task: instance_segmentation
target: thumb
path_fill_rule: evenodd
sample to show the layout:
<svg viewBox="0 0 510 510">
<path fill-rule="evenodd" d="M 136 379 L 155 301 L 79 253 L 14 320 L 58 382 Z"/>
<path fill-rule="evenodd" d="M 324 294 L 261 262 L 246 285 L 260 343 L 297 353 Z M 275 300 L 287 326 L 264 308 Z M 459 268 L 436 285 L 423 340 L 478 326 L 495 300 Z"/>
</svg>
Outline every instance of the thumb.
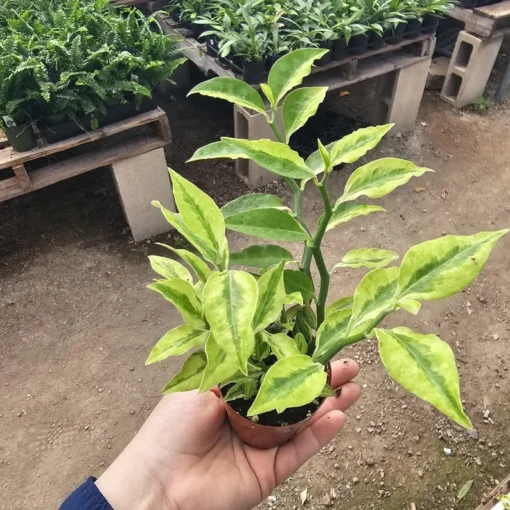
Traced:
<svg viewBox="0 0 510 510">
<path fill-rule="evenodd" d="M 324 446 L 330 442 L 343 427 L 346 421 L 345 413 L 335 410 L 326 414 L 312 425 L 299 434 L 292 440 L 286 443 L 278 449 L 275 460 L 275 477 L 277 485 L 281 484 L 309 459 L 317 453 Z"/>
</svg>

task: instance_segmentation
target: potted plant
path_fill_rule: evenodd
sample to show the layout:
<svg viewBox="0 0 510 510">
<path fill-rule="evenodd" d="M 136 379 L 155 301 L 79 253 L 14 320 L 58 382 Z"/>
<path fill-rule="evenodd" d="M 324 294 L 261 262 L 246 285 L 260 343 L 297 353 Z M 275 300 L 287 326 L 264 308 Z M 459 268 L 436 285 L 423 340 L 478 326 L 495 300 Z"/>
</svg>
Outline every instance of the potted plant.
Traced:
<svg viewBox="0 0 510 510">
<path fill-rule="evenodd" d="M 380 323 L 396 309 L 417 315 L 422 302 L 449 297 L 469 285 L 482 269 L 494 245 L 508 230 L 461 236 L 445 236 L 411 247 L 397 264 L 398 254 L 388 250 L 363 248 L 339 255 L 342 259 L 328 268 L 321 247 L 326 232 L 356 217 L 382 211 L 381 207 L 359 201 L 360 197 L 381 198 L 408 181 L 431 170 L 397 158 L 383 158 L 361 166 L 351 174 L 340 197 L 332 197 L 327 184 L 334 167 L 342 163 L 354 163 L 377 145 L 393 125 L 364 128 L 324 147 L 318 140 L 318 149 L 305 161 L 287 145 L 293 133 L 305 124 L 324 99 L 327 87 L 296 88 L 310 72 L 313 63 L 324 55 L 323 49 L 300 49 L 278 59 L 261 89 L 271 107 L 268 113 L 261 95 L 241 80 L 218 77 L 200 84 L 190 92 L 227 100 L 264 116 L 278 141 L 225 138 L 197 150 L 191 161 L 215 158 L 247 158 L 283 177 L 295 195 L 292 211 L 277 196 L 255 193 L 235 199 L 220 209 L 205 193 L 171 169 L 173 191 L 179 214 L 166 209 L 158 202 L 153 203 L 199 253 L 167 246 L 185 261 L 192 271 L 172 258 L 151 256 L 151 266 L 161 277 L 148 286 L 177 307 L 186 323 L 164 334 L 149 355 L 147 365 L 196 349 L 184 363 L 183 368 L 164 388 L 165 393 L 192 390 L 206 391 L 219 387 L 232 425 L 242 440 L 256 447 L 269 448 L 285 442 L 308 424 L 312 415 L 333 392 L 328 383 L 328 364 L 343 348 L 368 338 L 376 338 L 383 363 L 393 379 L 465 428 L 473 427 L 462 407 L 455 357 L 448 344 L 433 334 L 422 334 L 404 327 L 389 328 Z M 327 304 L 331 271 L 340 267 L 369 268 L 353 294 Z M 317 225 L 311 227 L 302 215 L 303 190 L 307 182 L 317 187 L 325 207 Z M 275 243 L 251 246 L 231 254 L 225 234 L 226 228 Z M 280 245 L 288 241 L 303 241 L 301 258 Z M 312 259 L 319 270 L 320 282 L 314 282 L 310 276 Z M 281 108 L 284 131 L 276 125 L 276 112 Z M 248 272 L 231 266 L 250 268 Z"/>
</svg>

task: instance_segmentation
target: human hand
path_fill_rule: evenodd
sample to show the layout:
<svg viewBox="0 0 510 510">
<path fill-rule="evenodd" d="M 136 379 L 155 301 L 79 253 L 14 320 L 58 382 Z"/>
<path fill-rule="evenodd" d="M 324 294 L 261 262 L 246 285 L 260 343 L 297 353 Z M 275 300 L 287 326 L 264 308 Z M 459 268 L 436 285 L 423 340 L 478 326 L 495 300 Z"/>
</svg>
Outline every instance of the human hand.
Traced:
<svg viewBox="0 0 510 510">
<path fill-rule="evenodd" d="M 257 505 L 333 438 L 346 423 L 344 412 L 359 398 L 360 387 L 351 380 L 359 373 L 359 366 L 352 360 L 343 360 L 332 363 L 331 387 L 342 390 L 337 398 L 329 398 L 312 419 L 310 426 L 284 445 L 266 450 L 260 450 L 242 443 L 231 429 L 221 399 L 212 391 L 202 394 L 190 392 L 172 394 L 164 397 L 135 437 L 122 453 L 97 481 L 96 485 L 115 510 L 247 510 Z"/>
</svg>

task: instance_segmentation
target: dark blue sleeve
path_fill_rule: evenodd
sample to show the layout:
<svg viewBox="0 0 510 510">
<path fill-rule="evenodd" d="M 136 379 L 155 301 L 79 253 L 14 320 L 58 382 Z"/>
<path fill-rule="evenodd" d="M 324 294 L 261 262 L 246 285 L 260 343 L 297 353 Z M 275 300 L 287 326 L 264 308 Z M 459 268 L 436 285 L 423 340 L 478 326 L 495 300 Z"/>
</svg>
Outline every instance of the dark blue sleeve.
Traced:
<svg viewBox="0 0 510 510">
<path fill-rule="evenodd" d="M 60 510 L 114 510 L 101 493 L 95 484 L 95 478 L 89 477 L 86 481 L 71 494 L 64 502 L 60 508 Z"/>
</svg>

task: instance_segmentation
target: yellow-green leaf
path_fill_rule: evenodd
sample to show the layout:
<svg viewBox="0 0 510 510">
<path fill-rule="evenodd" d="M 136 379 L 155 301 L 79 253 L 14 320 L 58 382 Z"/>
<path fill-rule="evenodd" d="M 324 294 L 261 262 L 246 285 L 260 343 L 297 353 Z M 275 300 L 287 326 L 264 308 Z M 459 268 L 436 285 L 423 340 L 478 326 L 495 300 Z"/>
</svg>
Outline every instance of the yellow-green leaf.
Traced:
<svg viewBox="0 0 510 510">
<path fill-rule="evenodd" d="M 258 295 L 258 289 L 256 279 L 247 272 L 229 270 L 222 272 L 213 273 L 205 285 L 203 292 L 203 305 L 205 316 L 216 341 L 223 350 L 232 357 L 236 357 L 239 369 L 246 374 L 248 357 L 252 354 L 255 344 L 254 333 L 252 325 L 257 305 Z"/>
<path fill-rule="evenodd" d="M 448 344 L 433 334 L 423 335 L 404 327 L 400 327 L 389 330 L 376 329 L 375 333 L 378 339 L 381 358 L 385 367 L 392 378 L 410 392 L 431 404 L 448 417 L 460 425 L 468 429 L 472 428 L 471 422 L 463 410 L 460 396 L 459 381 L 454 354 Z"/>
<path fill-rule="evenodd" d="M 165 360 L 169 357 L 182 355 L 194 347 L 202 347 L 207 339 L 209 332 L 205 330 L 196 329 L 187 325 L 183 325 L 167 332 L 155 345 L 145 363 L 147 365 Z"/>
<path fill-rule="evenodd" d="M 258 300 L 257 307 L 253 322 L 254 331 L 256 333 L 264 329 L 271 324 L 276 321 L 280 314 L 284 303 L 285 293 L 285 289 L 283 277 L 284 263 L 280 261 L 280 264 L 268 271 L 257 280 L 258 292 Z"/>
<path fill-rule="evenodd" d="M 397 267 L 375 269 L 366 274 L 358 286 L 353 297 L 353 304 L 351 321 L 348 329 L 351 331 L 362 324 L 375 319 L 386 312 L 391 310 L 394 306 L 394 297 L 398 282 L 399 268 Z"/>
<path fill-rule="evenodd" d="M 156 291 L 173 304 L 181 314 L 186 323 L 192 326 L 199 328 L 205 327 L 205 323 L 203 319 L 202 307 L 194 289 L 190 283 L 180 279 L 175 278 L 164 281 L 161 281 L 148 285 L 148 288 Z"/>
<path fill-rule="evenodd" d="M 252 398 L 256 393 L 258 389 L 258 379 L 251 377 L 245 377 L 244 379 L 235 384 L 228 390 L 227 394 L 223 397 L 224 402 L 229 402 L 233 400 L 240 399 L 248 400 Z"/>
<path fill-rule="evenodd" d="M 418 300 L 433 300 L 448 297 L 460 291 L 472 282 L 481 271 L 497 241 L 510 230 L 501 230 L 492 232 L 484 232 L 469 236 L 448 236 L 424 242 L 409 249 L 402 261 L 397 293 L 398 299 L 404 298 Z"/>
<path fill-rule="evenodd" d="M 249 211 L 259 209 L 280 209 L 284 211 L 291 211 L 283 203 L 281 199 L 273 195 L 257 193 L 250 193 L 250 194 L 242 196 L 231 201 L 224 205 L 221 209 L 224 218 L 227 219 L 232 216 Z"/>
<path fill-rule="evenodd" d="M 297 345 L 294 339 L 283 333 L 276 333 L 278 334 L 269 335 L 268 340 L 271 347 L 273 353 L 278 359 L 282 359 L 293 355 L 297 355 L 301 354 Z"/>
<path fill-rule="evenodd" d="M 353 300 L 353 296 L 341 298 L 328 305 L 325 312 L 326 317 L 337 311 L 348 309 L 352 309 Z"/>
<path fill-rule="evenodd" d="M 277 245 L 255 245 L 244 249 L 240 252 L 232 253 L 230 255 L 230 263 L 233 264 L 260 268 L 264 268 L 278 264 L 281 262 L 291 262 L 295 259 L 289 251 Z"/>
<path fill-rule="evenodd" d="M 311 402 L 320 395 L 326 383 L 327 375 L 322 364 L 316 363 L 308 356 L 300 354 L 278 360 L 274 365 L 270 367 L 264 378 L 260 389 L 254 402 L 248 412 L 248 416 L 258 415 L 276 409 L 278 413 L 282 413 L 286 408 L 301 407 Z"/>
<path fill-rule="evenodd" d="M 417 166 L 412 162 L 396 158 L 383 158 L 371 162 L 357 169 L 352 173 L 347 182 L 344 190 L 344 194 L 338 199 L 337 204 L 354 200 L 358 197 L 364 195 L 370 198 L 380 198 L 390 193 L 397 187 L 407 183 L 413 176 L 420 176 L 427 172 L 433 171 L 427 168 Z"/>
<path fill-rule="evenodd" d="M 203 373 L 203 377 L 200 382 L 199 387 L 199 392 L 202 393 L 207 391 L 226 381 L 239 371 L 239 365 L 236 356 L 230 355 L 222 349 L 220 347 L 212 334 L 210 334 L 207 340 L 205 348 L 205 353 L 207 357 L 207 364 Z"/>
<path fill-rule="evenodd" d="M 269 101 L 272 106 L 274 106 L 274 96 L 272 91 L 268 84 L 263 83 L 261 84 L 260 85 L 261 89 L 264 94 Z"/>
<path fill-rule="evenodd" d="M 199 388 L 207 361 L 206 354 L 202 351 L 197 351 L 190 356 L 184 363 L 180 372 L 175 376 L 171 380 L 162 390 L 164 394 L 194 390 Z"/>
<path fill-rule="evenodd" d="M 234 78 L 224 77 L 216 77 L 201 83 L 194 87 L 188 94 L 188 96 L 197 93 L 202 95 L 226 100 L 232 103 L 255 111 L 266 115 L 265 110 L 264 103 L 260 95 L 249 85 L 243 81 Z"/>
<path fill-rule="evenodd" d="M 248 211 L 226 218 L 226 225 L 229 229 L 249 235 L 260 238 L 281 241 L 305 241 L 309 240 L 309 236 L 296 219 L 285 211 L 277 209 L 256 209 Z"/>
<path fill-rule="evenodd" d="M 335 206 L 331 217 L 328 223 L 327 230 L 330 230 L 340 224 L 345 223 L 359 216 L 368 215 L 374 212 L 387 212 L 384 208 L 376 205 L 360 204 L 353 202 L 346 202 L 344 203 L 340 203 Z"/>
<path fill-rule="evenodd" d="M 313 172 L 305 164 L 304 160 L 300 157 L 298 153 L 285 144 L 266 139 L 258 140 L 250 140 L 222 137 L 222 141 L 235 148 L 237 153 L 242 150 L 246 156 L 262 167 L 278 175 L 298 179 L 309 177 L 313 177 Z"/>
<path fill-rule="evenodd" d="M 294 340 L 300 353 L 303 354 L 307 354 L 308 349 L 308 345 L 304 336 L 302 333 L 299 332 L 295 335 Z"/>
<path fill-rule="evenodd" d="M 284 304 L 297 304 L 302 306 L 303 304 L 303 297 L 301 293 L 299 292 L 291 292 L 293 293 L 286 294 L 284 300 Z"/>
<path fill-rule="evenodd" d="M 178 255 L 190 266 L 197 276 L 201 282 L 205 283 L 211 274 L 211 270 L 207 264 L 202 259 L 192 252 L 185 249 L 177 249 L 165 244 L 161 243 L 156 243 L 172 251 Z"/>
<path fill-rule="evenodd" d="M 193 162 L 206 159 L 226 158 L 231 159 L 249 159 L 249 158 L 245 151 L 238 147 L 236 147 L 224 140 L 220 141 L 217 141 L 197 149 L 191 158 L 186 162 Z"/>
<path fill-rule="evenodd" d="M 312 65 L 314 61 L 322 57 L 329 50 L 305 48 L 293 51 L 282 57 L 273 65 L 270 71 L 268 79 L 268 84 L 272 91 L 275 105 L 277 105 L 286 93 L 302 83 L 303 78 L 310 74 Z"/>
<path fill-rule="evenodd" d="M 306 300 L 311 300 L 316 299 L 315 297 L 313 281 L 305 274 L 302 271 L 286 269 L 284 273 L 285 290 L 287 294 L 291 294 L 297 292 L 301 293 L 302 297 Z"/>
<path fill-rule="evenodd" d="M 462 500 L 470 491 L 472 487 L 474 480 L 469 480 L 469 481 L 465 483 L 459 491 L 458 495 L 457 497 L 458 501 Z"/>
<path fill-rule="evenodd" d="M 393 261 L 398 258 L 398 254 L 392 251 L 372 248 L 372 249 L 361 248 L 349 251 L 343 258 L 341 262 L 334 265 L 332 269 L 333 270 L 338 267 L 360 268 L 358 267 L 376 268 L 385 267 Z"/>
<path fill-rule="evenodd" d="M 421 303 L 418 301 L 411 299 L 407 299 L 405 298 L 401 300 L 395 300 L 395 304 L 397 305 L 408 312 L 414 315 L 417 315 L 421 307 Z"/>
<path fill-rule="evenodd" d="M 348 345 L 348 326 L 351 316 L 351 309 L 347 308 L 334 312 L 328 315 L 317 331 L 316 344 L 315 350 L 312 359 L 317 360 L 322 356 L 330 352 L 336 352 L 340 351 L 342 347 Z"/>
<path fill-rule="evenodd" d="M 328 87 L 303 87 L 290 92 L 285 99 L 282 106 L 282 112 L 285 129 L 286 142 L 289 143 L 291 135 L 305 125 L 309 118 L 315 115 L 319 106 L 324 100 Z"/>
<path fill-rule="evenodd" d="M 175 260 L 165 257 L 150 255 L 149 258 L 152 269 L 157 273 L 166 279 L 177 278 L 183 279 L 189 283 L 193 282 L 192 276 L 184 266 Z"/>
<path fill-rule="evenodd" d="M 228 247 L 225 235 L 225 224 L 223 216 L 220 210 L 213 200 L 205 193 L 196 186 L 184 178 L 174 171 L 170 169 L 170 173 L 172 180 L 174 197 L 183 221 L 193 232 L 197 236 L 209 245 L 216 254 L 216 263 L 221 269 L 225 269 L 227 265 L 221 266 L 225 259 L 228 266 Z"/>
</svg>

